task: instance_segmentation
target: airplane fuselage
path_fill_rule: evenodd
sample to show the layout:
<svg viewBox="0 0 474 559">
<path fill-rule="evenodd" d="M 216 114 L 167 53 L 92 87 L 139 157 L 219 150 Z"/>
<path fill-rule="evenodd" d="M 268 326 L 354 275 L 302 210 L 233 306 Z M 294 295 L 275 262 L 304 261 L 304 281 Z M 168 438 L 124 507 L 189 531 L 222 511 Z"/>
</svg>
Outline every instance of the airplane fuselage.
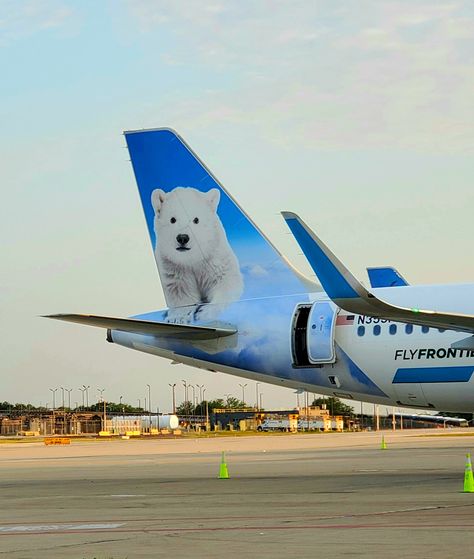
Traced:
<svg viewBox="0 0 474 559">
<path fill-rule="evenodd" d="M 205 369 L 224 372 L 250 379 L 317 393 L 382 404 L 449 411 L 472 411 L 474 407 L 473 373 L 474 369 L 474 350 L 456 349 L 450 345 L 466 337 L 465 333 L 393 322 L 388 320 L 349 314 L 335 307 L 323 291 L 312 294 L 261 298 L 238 301 L 219 311 L 219 325 L 234 325 L 239 333 L 219 340 L 189 342 L 112 330 L 111 340 L 120 345 Z M 474 313 L 474 284 L 461 285 L 413 286 L 372 290 L 377 295 L 394 304 Z M 167 310 L 136 316 L 144 320 L 167 321 Z M 471 308 L 466 308 L 466 301 L 471 301 Z"/>
</svg>

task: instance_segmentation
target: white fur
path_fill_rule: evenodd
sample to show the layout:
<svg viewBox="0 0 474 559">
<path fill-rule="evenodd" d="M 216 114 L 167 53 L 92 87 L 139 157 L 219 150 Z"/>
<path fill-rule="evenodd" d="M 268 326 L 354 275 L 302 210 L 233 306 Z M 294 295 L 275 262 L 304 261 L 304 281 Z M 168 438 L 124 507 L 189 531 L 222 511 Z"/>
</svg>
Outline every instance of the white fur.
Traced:
<svg viewBox="0 0 474 559">
<path fill-rule="evenodd" d="M 243 290 L 243 282 L 237 259 L 228 242 L 225 231 L 217 213 L 220 196 L 219 190 L 213 189 L 205 193 L 190 187 L 177 187 L 167 193 L 160 189 L 152 191 L 151 200 L 155 212 L 154 227 L 156 238 L 155 256 L 160 273 L 166 300 L 170 309 L 168 319 L 174 321 L 187 321 L 194 317 L 202 319 L 211 318 L 212 307 L 206 307 L 204 303 L 223 305 L 239 299 Z M 183 244 L 178 241 L 178 236 L 188 241 Z"/>
</svg>

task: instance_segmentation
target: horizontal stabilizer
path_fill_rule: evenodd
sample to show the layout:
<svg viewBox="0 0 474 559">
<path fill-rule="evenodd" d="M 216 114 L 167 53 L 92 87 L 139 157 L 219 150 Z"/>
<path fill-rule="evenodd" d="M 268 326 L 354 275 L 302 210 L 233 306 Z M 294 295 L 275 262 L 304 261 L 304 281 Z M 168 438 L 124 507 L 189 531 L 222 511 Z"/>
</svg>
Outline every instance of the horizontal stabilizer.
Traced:
<svg viewBox="0 0 474 559">
<path fill-rule="evenodd" d="M 230 336 L 237 333 L 235 328 L 212 327 L 183 324 L 174 324 L 159 322 L 146 321 L 137 319 L 108 317 L 92 315 L 72 314 L 57 314 L 44 316 L 48 318 L 108 329 L 140 334 L 152 335 L 162 337 L 192 340 L 210 340 L 223 337 Z"/>
<path fill-rule="evenodd" d="M 474 351 L 474 336 L 470 336 L 468 337 L 458 341 L 451 344 L 451 347 L 455 349 L 463 349 L 465 350 Z"/>
<path fill-rule="evenodd" d="M 296 214 L 289 212 L 282 212 L 283 217 L 314 271 L 322 284 L 323 288 L 336 305 L 348 312 L 405 323 L 464 332 L 474 333 L 474 315 L 468 315 L 402 307 L 391 304 L 380 299 L 366 289 L 302 220 Z"/>
<path fill-rule="evenodd" d="M 383 267 L 368 267 L 367 271 L 370 283 L 372 288 L 397 287 L 409 285 L 408 283 L 398 271 L 392 267 L 387 266 Z"/>
</svg>

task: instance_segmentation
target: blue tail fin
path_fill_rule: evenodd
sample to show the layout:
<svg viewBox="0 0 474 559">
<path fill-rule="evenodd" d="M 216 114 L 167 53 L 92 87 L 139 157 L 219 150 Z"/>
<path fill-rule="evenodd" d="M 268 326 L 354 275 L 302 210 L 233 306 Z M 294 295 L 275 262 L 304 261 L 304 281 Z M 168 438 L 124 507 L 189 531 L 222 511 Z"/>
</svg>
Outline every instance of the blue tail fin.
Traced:
<svg viewBox="0 0 474 559">
<path fill-rule="evenodd" d="M 208 303 L 226 304 L 244 298 L 281 295 L 308 292 L 308 282 L 293 269 L 259 230 L 193 152 L 174 131 L 167 129 L 125 132 L 126 139 L 167 304 L 171 308 Z"/>
</svg>

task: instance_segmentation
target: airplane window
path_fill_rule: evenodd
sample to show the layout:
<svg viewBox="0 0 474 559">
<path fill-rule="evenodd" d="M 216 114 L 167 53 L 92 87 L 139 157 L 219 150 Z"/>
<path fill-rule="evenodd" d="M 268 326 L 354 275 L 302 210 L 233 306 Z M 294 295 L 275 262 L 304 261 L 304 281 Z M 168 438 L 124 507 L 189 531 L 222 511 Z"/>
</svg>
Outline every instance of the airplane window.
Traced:
<svg viewBox="0 0 474 559">
<path fill-rule="evenodd" d="M 363 326 L 359 326 L 357 330 L 357 335 L 361 337 L 365 335 L 365 327 Z"/>
<path fill-rule="evenodd" d="M 413 326 L 412 324 L 408 324 L 405 326 L 405 330 L 406 334 L 412 334 L 413 332 Z"/>
<path fill-rule="evenodd" d="M 381 326 L 379 325 L 375 325 L 373 329 L 373 334 L 376 336 L 380 335 L 381 331 Z"/>
<path fill-rule="evenodd" d="M 391 335 L 395 335 L 397 331 L 397 325 L 393 324 L 391 324 L 389 328 L 389 332 Z"/>
<path fill-rule="evenodd" d="M 421 329 L 422 333 L 428 333 L 429 331 L 429 327 L 427 326 L 422 326 Z"/>
<path fill-rule="evenodd" d="M 445 331 L 445 329 L 441 328 L 440 328 L 437 330 L 441 333 L 444 333 Z"/>
</svg>

